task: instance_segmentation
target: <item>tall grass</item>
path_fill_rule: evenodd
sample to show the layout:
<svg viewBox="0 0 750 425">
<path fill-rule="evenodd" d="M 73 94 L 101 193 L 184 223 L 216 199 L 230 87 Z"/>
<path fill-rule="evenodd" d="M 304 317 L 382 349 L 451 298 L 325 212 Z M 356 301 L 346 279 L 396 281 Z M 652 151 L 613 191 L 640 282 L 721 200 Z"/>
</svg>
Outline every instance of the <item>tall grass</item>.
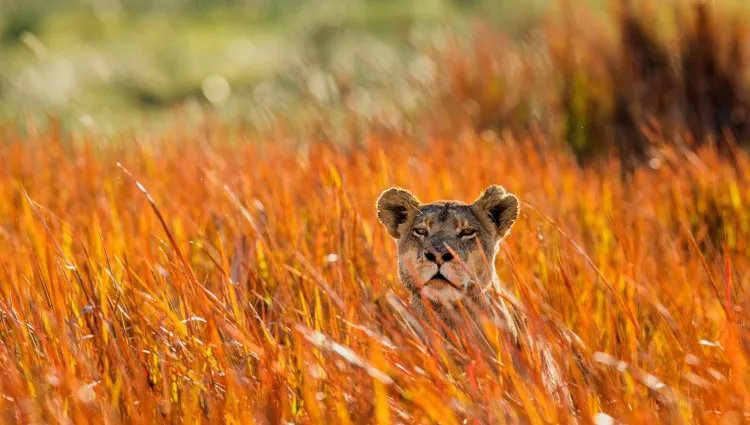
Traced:
<svg viewBox="0 0 750 425">
<path fill-rule="evenodd" d="M 608 31 L 600 21 L 572 13 L 514 44 L 487 27 L 479 27 L 474 39 L 447 38 L 424 49 L 416 70 L 399 89 L 366 97 L 361 88 L 321 72 L 333 98 L 327 104 L 302 93 L 302 107 L 274 120 L 264 113 L 268 131 L 251 131 L 242 123 L 176 121 L 167 131 L 111 140 L 93 131 L 71 133 L 56 125 L 1 128 L 0 167 L 0 417 L 3 423 L 378 423 L 566 423 L 570 412 L 546 391 L 535 352 L 516 349 L 503 330 L 488 327 L 485 341 L 462 331 L 444 336 L 411 317 L 407 294 L 396 277 L 396 246 L 376 220 L 375 199 L 391 185 L 405 186 L 425 202 L 444 198 L 472 201 L 485 186 L 499 183 L 522 200 L 522 211 L 497 260 L 498 273 L 528 318 L 530 331 L 549 341 L 553 358 L 561 365 L 579 423 L 745 423 L 750 410 L 748 270 L 750 263 L 749 171 L 743 25 L 705 8 L 689 9 L 687 31 L 654 31 L 639 10 L 624 8 L 615 15 L 616 31 Z M 412 94 L 423 109 L 400 108 Z"/>
<path fill-rule="evenodd" d="M 560 423 L 568 415 L 545 391 L 529 352 L 514 353 L 501 330 L 489 334 L 497 356 L 488 358 L 479 346 L 454 341 L 421 340 L 402 323 L 407 295 L 397 281 L 395 244 L 375 221 L 374 199 L 388 185 L 404 185 L 426 201 L 444 198 L 471 200 L 486 184 L 500 183 L 523 200 L 522 214 L 498 259 L 498 272 L 531 318 L 531 331 L 548 334 L 583 423 L 608 415 L 625 423 L 742 423 L 748 408 L 747 320 L 748 216 L 747 156 L 739 153 L 733 165 L 707 146 L 694 155 L 674 154 L 656 168 L 639 168 L 627 183 L 618 174 L 579 169 L 574 157 L 550 144 L 541 155 L 531 139 L 495 139 L 469 132 L 460 140 L 437 138 L 424 145 L 401 138 L 370 137 L 361 147 L 339 148 L 315 141 L 302 148 L 247 140 L 230 126 L 210 125 L 195 133 L 177 129 L 166 136 L 98 147 L 88 138 L 69 140 L 54 128 L 10 137 L 0 154 L 0 365 L 0 409 L 4 423 L 504 423 Z M 587 375 L 574 365 L 570 350 L 548 330 L 562 326 L 577 334 Z M 532 372 L 523 375 L 511 355 L 530 365 Z"/>
</svg>

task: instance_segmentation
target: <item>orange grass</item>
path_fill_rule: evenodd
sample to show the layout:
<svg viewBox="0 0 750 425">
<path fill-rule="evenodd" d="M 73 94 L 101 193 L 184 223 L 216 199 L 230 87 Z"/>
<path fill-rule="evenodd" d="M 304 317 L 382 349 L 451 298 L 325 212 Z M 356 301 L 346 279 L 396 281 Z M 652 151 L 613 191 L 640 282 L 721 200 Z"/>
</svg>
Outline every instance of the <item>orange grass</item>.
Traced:
<svg viewBox="0 0 750 425">
<path fill-rule="evenodd" d="M 742 153 L 732 167 L 707 146 L 696 155 L 670 154 L 657 170 L 642 168 L 624 183 L 612 162 L 610 173 L 579 169 L 571 156 L 550 145 L 539 151 L 538 141 L 501 139 L 467 133 L 459 140 L 435 139 L 423 145 L 402 137 L 366 139 L 361 147 L 342 148 L 316 142 L 301 148 L 246 139 L 226 126 L 211 125 L 196 134 L 177 129 L 166 136 L 99 148 L 91 138 L 72 140 L 55 129 L 11 137 L 0 150 L 0 410 L 2 423 L 394 423 L 563 423 L 564 410 L 549 397 L 534 372 L 526 378 L 515 368 L 501 332 L 490 335 L 498 356 L 490 362 L 479 345 L 468 344 L 452 355 L 445 344 L 420 341 L 385 305 L 388 299 L 409 299 L 397 280 L 395 244 L 376 221 L 374 201 L 390 185 L 404 185 L 425 201 L 448 198 L 470 201 L 488 184 L 501 184 L 524 200 L 522 214 L 498 259 L 498 273 L 517 295 L 539 333 L 554 323 L 566 326 L 580 337 L 582 357 L 592 370 L 588 379 L 575 368 L 569 351 L 552 339 L 553 356 L 564 365 L 565 378 L 585 424 L 604 414 L 626 423 L 741 423 L 750 409 L 746 288 L 750 241 L 748 158 Z"/>
</svg>

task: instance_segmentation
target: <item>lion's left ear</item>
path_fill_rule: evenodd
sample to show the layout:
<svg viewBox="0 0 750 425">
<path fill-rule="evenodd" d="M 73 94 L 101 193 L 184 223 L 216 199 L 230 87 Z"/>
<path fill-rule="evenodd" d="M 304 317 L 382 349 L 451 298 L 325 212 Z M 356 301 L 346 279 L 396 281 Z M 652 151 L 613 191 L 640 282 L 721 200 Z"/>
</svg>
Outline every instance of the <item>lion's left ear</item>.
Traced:
<svg viewBox="0 0 750 425">
<path fill-rule="evenodd" d="M 503 187 L 498 185 L 493 185 L 484 190 L 480 196 L 475 200 L 471 207 L 478 216 L 485 217 L 492 223 L 496 232 L 496 238 L 499 240 L 506 237 L 519 215 L 519 201 L 517 197 L 511 194 L 507 193 Z"/>
</svg>

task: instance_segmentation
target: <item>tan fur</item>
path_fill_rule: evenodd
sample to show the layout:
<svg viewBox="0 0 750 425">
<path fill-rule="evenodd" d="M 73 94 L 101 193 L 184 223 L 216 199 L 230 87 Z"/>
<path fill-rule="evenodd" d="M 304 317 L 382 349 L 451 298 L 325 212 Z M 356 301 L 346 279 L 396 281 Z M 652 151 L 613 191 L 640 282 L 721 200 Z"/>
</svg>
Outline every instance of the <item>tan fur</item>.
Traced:
<svg viewBox="0 0 750 425">
<path fill-rule="evenodd" d="M 500 242 L 507 236 L 519 213 L 519 200 L 513 195 L 508 193 L 500 186 L 489 186 L 471 205 L 458 201 L 439 201 L 423 205 L 414 195 L 404 189 L 392 188 L 384 192 L 377 201 L 378 218 L 392 237 L 398 242 L 399 278 L 411 293 L 413 306 L 420 314 L 424 314 L 423 295 L 427 295 L 431 304 L 435 304 L 438 299 L 453 299 L 458 297 L 475 309 L 486 310 L 484 290 L 487 285 L 497 283 L 494 261 Z M 429 282 L 438 271 L 449 282 Z M 446 313 L 450 305 L 432 305 L 439 313 Z M 441 258 L 455 257 L 445 261 Z M 450 318 L 441 316 L 449 322 Z"/>
<path fill-rule="evenodd" d="M 410 293 L 412 308 L 426 321 L 430 321 L 429 308 L 450 328 L 455 329 L 459 324 L 457 312 L 462 306 L 472 319 L 481 314 L 491 313 L 490 302 L 499 307 L 500 319 L 517 343 L 537 348 L 544 366 L 545 387 L 557 397 L 557 390 L 562 389 L 564 399 L 570 407 L 570 397 L 563 386 L 559 370 L 552 360 L 549 351 L 544 348 L 548 343 L 531 338 L 525 327 L 525 320 L 519 311 L 503 299 L 489 299 L 486 289 L 491 286 L 497 291 L 512 298 L 509 292 L 499 283 L 494 264 L 500 243 L 507 237 L 519 215 L 519 202 L 516 196 L 509 194 L 502 186 L 494 185 L 487 188 L 470 205 L 460 201 L 439 201 L 423 204 L 410 191 L 394 187 L 383 192 L 377 202 L 378 218 L 390 235 L 395 239 L 398 249 L 398 272 L 401 282 Z M 438 271 L 446 280 L 432 280 Z M 473 236 L 468 235 L 472 230 L 476 232 Z"/>
</svg>

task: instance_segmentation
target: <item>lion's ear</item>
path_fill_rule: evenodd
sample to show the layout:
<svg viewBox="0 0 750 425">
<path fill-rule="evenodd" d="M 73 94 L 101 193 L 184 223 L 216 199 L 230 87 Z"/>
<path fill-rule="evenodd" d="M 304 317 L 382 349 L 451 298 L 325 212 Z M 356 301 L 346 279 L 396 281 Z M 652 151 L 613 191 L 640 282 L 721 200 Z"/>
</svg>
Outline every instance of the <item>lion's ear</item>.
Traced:
<svg viewBox="0 0 750 425">
<path fill-rule="evenodd" d="M 392 187 L 381 194 L 377 201 L 377 212 L 378 218 L 391 236 L 397 239 L 402 236 L 406 227 L 410 223 L 417 212 L 420 204 L 419 200 L 407 190 L 395 187 Z"/>
<path fill-rule="evenodd" d="M 509 232 L 519 215 L 519 201 L 516 196 L 507 193 L 503 187 L 498 185 L 493 185 L 484 190 L 480 196 L 473 202 L 472 207 L 476 213 L 480 216 L 486 217 L 494 226 L 498 240 L 505 237 Z"/>
</svg>

